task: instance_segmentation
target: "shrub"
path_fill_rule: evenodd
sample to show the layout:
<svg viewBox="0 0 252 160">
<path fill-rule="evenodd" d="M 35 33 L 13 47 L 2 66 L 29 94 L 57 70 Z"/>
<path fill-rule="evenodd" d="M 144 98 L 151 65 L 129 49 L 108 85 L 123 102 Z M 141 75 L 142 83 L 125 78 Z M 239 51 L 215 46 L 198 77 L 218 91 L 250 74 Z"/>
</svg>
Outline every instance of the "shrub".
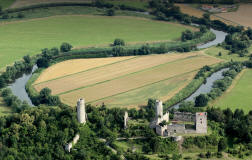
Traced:
<svg viewBox="0 0 252 160">
<path fill-rule="evenodd" d="M 125 46 L 125 44 L 124 40 L 120 39 L 115 39 L 113 45 L 116 46 Z"/>
<path fill-rule="evenodd" d="M 106 13 L 107 16 L 114 16 L 115 15 L 115 11 L 112 7 L 112 9 L 108 9 Z"/>
<path fill-rule="evenodd" d="M 217 158 L 222 158 L 223 156 L 222 152 L 217 152 Z"/>
<path fill-rule="evenodd" d="M 227 147 L 227 141 L 223 138 L 221 138 L 218 144 L 218 152 L 220 152 L 226 149 Z"/>
<path fill-rule="evenodd" d="M 2 17 L 2 19 L 9 19 L 10 18 L 8 14 L 4 14 Z"/>
<path fill-rule="evenodd" d="M 203 94 L 200 94 L 200 95 L 196 97 L 195 102 L 195 107 L 202 107 L 206 106 L 208 102 L 208 98 L 207 95 Z"/>
<path fill-rule="evenodd" d="M 39 58 L 36 63 L 39 68 L 45 68 L 49 67 L 49 60 L 45 58 Z"/>
<path fill-rule="evenodd" d="M 12 93 L 10 88 L 7 88 L 3 90 L 1 94 L 1 96 L 6 97 L 10 95 L 12 94 L 10 93 Z"/>
<path fill-rule="evenodd" d="M 21 18 L 20 19 L 25 17 L 24 14 L 20 13 L 18 13 L 17 18 Z"/>
<path fill-rule="evenodd" d="M 73 46 L 70 44 L 65 42 L 61 44 L 63 45 L 60 46 L 60 51 L 63 52 L 67 52 L 71 50 Z"/>
<path fill-rule="evenodd" d="M 115 46 L 112 50 L 112 54 L 114 57 L 121 56 L 125 56 L 125 53 L 124 48 L 123 48 L 120 46 Z"/>
<path fill-rule="evenodd" d="M 2 88 L 6 86 L 6 85 L 5 81 L 3 77 L 0 77 L 0 88 Z"/>
</svg>

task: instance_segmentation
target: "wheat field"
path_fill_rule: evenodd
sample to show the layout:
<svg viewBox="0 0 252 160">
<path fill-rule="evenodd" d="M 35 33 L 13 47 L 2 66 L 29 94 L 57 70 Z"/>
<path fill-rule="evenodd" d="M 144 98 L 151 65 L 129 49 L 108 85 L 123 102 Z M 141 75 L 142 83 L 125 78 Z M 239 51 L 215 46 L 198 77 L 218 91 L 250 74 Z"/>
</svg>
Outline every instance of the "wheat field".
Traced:
<svg viewBox="0 0 252 160">
<path fill-rule="evenodd" d="M 172 53 L 168 54 L 141 56 L 129 57 L 116 60 L 112 58 L 107 58 L 107 62 L 111 59 L 113 59 L 113 62 L 108 64 L 102 65 L 95 62 L 95 59 L 92 59 L 92 65 L 90 64 L 88 68 L 81 68 L 85 70 L 75 68 L 72 70 L 67 67 L 73 63 L 78 67 L 78 63 L 82 63 L 82 60 L 72 60 L 64 62 L 66 69 L 70 69 L 70 72 L 66 74 L 63 63 L 52 66 L 53 70 L 50 68 L 43 73 L 39 79 L 45 79 L 47 80 L 33 85 L 38 92 L 45 87 L 49 87 L 54 95 L 59 95 L 63 102 L 70 105 L 74 105 L 76 101 L 79 97 L 84 97 L 88 103 L 96 104 L 100 104 L 105 101 L 107 103 L 114 104 L 114 103 L 118 104 L 118 97 L 125 97 L 120 101 L 123 101 L 122 106 L 130 104 L 141 104 L 143 99 L 140 95 L 144 95 L 145 99 L 152 96 L 159 98 L 166 98 L 170 96 L 170 94 L 177 92 L 181 87 L 190 82 L 196 71 L 205 65 L 210 65 L 218 63 L 222 60 L 205 55 L 200 52 L 191 52 L 182 54 Z M 54 74 L 54 72 L 59 72 L 61 71 L 65 72 L 59 76 L 50 80 L 46 73 Z M 145 90 L 152 90 L 154 94 Z M 102 60 L 97 58 L 97 62 Z"/>
</svg>

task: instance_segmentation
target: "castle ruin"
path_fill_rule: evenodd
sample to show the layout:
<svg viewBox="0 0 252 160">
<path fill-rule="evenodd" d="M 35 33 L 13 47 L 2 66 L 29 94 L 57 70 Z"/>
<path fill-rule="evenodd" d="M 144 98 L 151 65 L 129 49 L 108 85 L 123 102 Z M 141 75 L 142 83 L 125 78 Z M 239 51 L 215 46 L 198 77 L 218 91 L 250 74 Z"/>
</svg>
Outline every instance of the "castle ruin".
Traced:
<svg viewBox="0 0 252 160">
<path fill-rule="evenodd" d="M 77 118 L 79 123 L 84 124 L 85 124 L 87 119 L 87 115 L 85 109 L 85 102 L 84 98 L 80 98 L 77 102 Z M 80 135 L 78 134 L 76 134 L 72 141 L 69 143 L 65 145 L 65 150 L 68 152 L 70 152 L 74 144 L 75 145 L 77 143 L 80 137 Z"/>
<path fill-rule="evenodd" d="M 80 137 L 79 133 L 78 135 L 77 133 L 73 139 L 73 141 L 69 143 L 65 146 L 65 150 L 68 152 L 70 152 L 74 144 L 75 145 L 77 143 Z"/>
<path fill-rule="evenodd" d="M 155 119 L 151 122 L 150 126 L 151 128 L 155 128 L 157 134 L 161 136 L 171 136 L 177 134 L 195 133 L 199 134 L 200 133 L 207 133 L 207 113 L 205 112 L 198 112 L 194 114 L 193 113 L 185 112 L 174 112 L 174 117 L 172 121 L 170 121 L 169 116 L 169 112 L 168 112 L 163 115 L 163 110 L 162 101 L 157 100 L 156 103 L 155 107 L 156 111 L 156 115 Z M 194 124 L 189 127 L 184 123 L 187 122 L 194 122 L 192 123 Z M 164 120 L 167 123 L 163 123 Z"/>
</svg>

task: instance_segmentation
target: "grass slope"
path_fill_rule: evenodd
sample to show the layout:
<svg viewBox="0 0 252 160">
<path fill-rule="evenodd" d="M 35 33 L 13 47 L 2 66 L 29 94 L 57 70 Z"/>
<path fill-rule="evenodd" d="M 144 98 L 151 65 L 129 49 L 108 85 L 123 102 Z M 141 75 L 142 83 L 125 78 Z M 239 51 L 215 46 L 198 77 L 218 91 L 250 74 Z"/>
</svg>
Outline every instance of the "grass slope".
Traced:
<svg viewBox="0 0 252 160">
<path fill-rule="evenodd" d="M 242 61 L 249 60 L 249 56 L 248 58 L 249 55 L 242 57 L 241 57 L 237 54 L 229 54 L 230 51 L 226 50 L 221 47 L 217 47 L 215 46 L 204 50 L 205 53 L 212 56 L 222 59 L 229 61 L 233 60 L 234 61 Z M 223 53 L 221 54 L 223 55 L 219 56 L 219 52 Z M 250 51 L 252 48 L 249 49 L 249 50 Z"/>
<path fill-rule="evenodd" d="M 235 80 L 233 83 L 233 88 L 229 89 L 223 96 L 216 100 L 216 101 L 214 104 L 214 105 L 222 108 L 226 108 L 228 107 L 234 110 L 237 108 L 242 109 L 246 112 L 247 112 L 252 109 L 252 101 L 251 97 L 252 91 L 252 86 L 251 82 L 252 76 L 252 70 L 248 69 L 241 73 L 240 78 L 239 77 L 235 79 Z"/>
<path fill-rule="evenodd" d="M 0 0 L 0 5 L 2 8 L 3 9 L 10 7 L 15 1 L 16 0 Z"/>
<path fill-rule="evenodd" d="M 27 54 L 33 55 L 40 52 L 41 48 L 58 46 L 63 42 L 68 42 L 76 46 L 98 45 L 111 43 L 116 38 L 121 38 L 128 42 L 142 42 L 147 41 L 170 40 L 177 40 L 180 36 L 182 31 L 184 31 L 187 27 L 177 24 L 167 23 L 144 19 L 129 17 L 117 17 L 95 16 L 61 16 L 57 17 L 53 17 L 40 19 L 36 19 L 22 22 L 13 22 L 0 25 L 0 32 L 1 36 L 0 43 L 0 68 L 1 68 L 11 63 Z"/>
</svg>

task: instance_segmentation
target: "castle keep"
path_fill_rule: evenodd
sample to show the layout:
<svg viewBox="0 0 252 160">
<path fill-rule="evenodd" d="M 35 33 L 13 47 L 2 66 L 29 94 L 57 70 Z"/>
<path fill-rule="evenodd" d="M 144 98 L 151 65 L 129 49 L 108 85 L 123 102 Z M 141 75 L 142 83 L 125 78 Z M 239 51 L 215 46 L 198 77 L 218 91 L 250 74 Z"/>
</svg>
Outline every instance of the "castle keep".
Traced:
<svg viewBox="0 0 252 160">
<path fill-rule="evenodd" d="M 169 112 L 168 112 L 163 115 L 163 110 L 162 101 L 157 100 L 156 103 L 155 107 L 156 111 L 156 115 L 155 119 L 151 122 L 150 126 L 151 128 L 155 128 L 157 134 L 161 136 L 171 136 L 176 134 L 197 133 L 207 133 L 207 113 L 205 112 L 198 112 L 194 114 L 193 113 L 185 112 L 174 112 L 174 117 L 172 121 L 170 121 L 169 116 Z M 184 123 L 187 122 L 192 122 L 193 125 L 188 125 L 191 127 L 189 127 Z M 166 124 L 163 123 L 165 120 Z"/>
</svg>

